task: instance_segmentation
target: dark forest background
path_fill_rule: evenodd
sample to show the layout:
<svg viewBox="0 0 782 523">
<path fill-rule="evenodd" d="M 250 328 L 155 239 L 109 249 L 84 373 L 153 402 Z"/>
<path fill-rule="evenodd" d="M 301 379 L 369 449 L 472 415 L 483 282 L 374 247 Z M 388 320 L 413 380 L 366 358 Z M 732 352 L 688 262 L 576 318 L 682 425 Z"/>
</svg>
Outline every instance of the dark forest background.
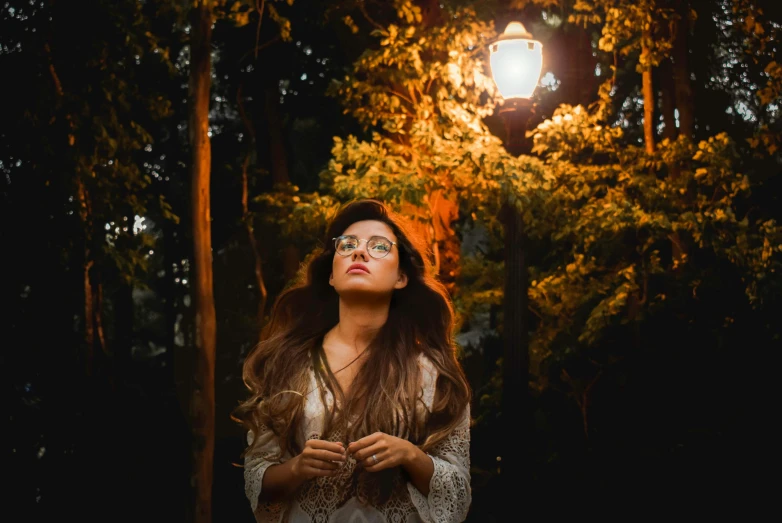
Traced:
<svg viewBox="0 0 782 523">
<path fill-rule="evenodd" d="M 705 515 L 739 507 L 748 516 L 772 490 L 760 477 L 772 468 L 776 354 L 780 350 L 782 269 L 779 40 L 782 4 L 775 0 L 592 0 L 270 1 L 204 3 L 212 24 L 209 110 L 212 268 L 216 319 L 215 380 L 214 465 L 211 516 L 217 522 L 253 521 L 240 468 L 245 433 L 229 416 L 244 394 L 240 364 L 256 342 L 276 297 L 319 243 L 329 214 L 352 197 L 379 197 L 400 210 L 419 213 L 460 316 L 459 355 L 474 391 L 471 457 L 473 498 L 469 522 L 512 521 L 574 513 L 596 515 L 631 506 L 625 517 L 641 517 L 664 506 L 685 506 Z M 193 253 L 190 52 L 194 15 L 191 3 L 162 0 L 10 0 L 0 3 L 0 69 L 6 94 L 0 113 L 0 233 L 4 386 L 9 410 L 5 432 L 7 521 L 195 521 L 193 447 L 202 432 L 194 432 L 190 413 L 196 372 Z M 501 412 L 504 248 L 498 211 L 505 201 L 524 214 L 529 236 L 529 408 L 523 412 Z M 514 154 L 499 111 L 501 98 L 490 82 L 488 46 L 511 20 L 520 20 L 544 46 L 544 66 L 527 127 L 531 132 L 523 155 Z M 500 435 L 518 417 L 526 470 L 498 472 Z"/>
</svg>

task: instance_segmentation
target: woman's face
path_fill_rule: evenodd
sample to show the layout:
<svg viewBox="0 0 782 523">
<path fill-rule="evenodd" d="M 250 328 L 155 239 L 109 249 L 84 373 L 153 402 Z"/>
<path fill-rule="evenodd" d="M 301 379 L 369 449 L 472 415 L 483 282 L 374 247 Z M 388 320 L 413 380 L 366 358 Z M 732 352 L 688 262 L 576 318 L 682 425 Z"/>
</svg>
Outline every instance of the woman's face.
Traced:
<svg viewBox="0 0 782 523">
<path fill-rule="evenodd" d="M 343 232 L 341 236 L 354 236 L 359 241 L 349 243 L 344 256 L 338 252 L 334 254 L 329 284 L 334 287 L 338 294 L 343 298 L 349 295 L 391 295 L 395 289 L 401 289 L 407 285 L 407 276 L 400 270 L 398 245 L 392 245 L 384 257 L 379 257 L 386 249 L 382 242 L 374 242 L 375 246 L 369 245 L 369 240 L 378 237 L 382 237 L 397 243 L 397 238 L 390 227 L 382 221 L 366 220 L 353 223 Z M 371 256 L 368 248 L 368 244 L 373 250 Z"/>
</svg>

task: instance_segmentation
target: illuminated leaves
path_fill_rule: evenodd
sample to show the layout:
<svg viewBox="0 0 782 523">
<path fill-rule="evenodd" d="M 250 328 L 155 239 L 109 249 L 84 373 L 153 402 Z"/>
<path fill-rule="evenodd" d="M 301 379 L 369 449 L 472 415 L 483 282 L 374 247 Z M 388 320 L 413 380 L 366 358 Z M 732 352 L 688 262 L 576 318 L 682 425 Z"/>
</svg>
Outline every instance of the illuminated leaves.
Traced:
<svg viewBox="0 0 782 523">
<path fill-rule="evenodd" d="M 764 71 L 768 79 L 766 86 L 760 89 L 757 94 L 761 102 L 761 104 L 766 105 L 773 103 L 778 103 L 782 98 L 782 65 L 774 61 L 769 62 Z"/>
<path fill-rule="evenodd" d="M 751 184 L 745 175 L 736 171 L 737 148 L 728 135 L 722 133 L 695 144 L 685 139 L 661 141 L 654 156 L 629 143 L 621 127 L 610 125 L 611 85 L 605 82 L 599 89 L 599 103 L 589 107 L 562 105 L 531 133 L 534 156 L 511 157 L 481 121 L 500 103 L 484 62 L 486 44 L 494 37 L 493 28 L 468 9 L 458 9 L 444 26 L 427 28 L 409 21 L 415 14 L 398 13 L 399 19 L 374 32 L 380 46 L 363 52 L 350 73 L 331 86 L 331 93 L 343 102 L 346 114 L 354 116 L 370 133 L 372 139 L 335 138 L 331 161 L 321 174 L 320 196 L 312 195 L 295 202 L 289 195 L 277 200 L 287 227 L 301 219 L 323 224 L 313 202 L 318 201 L 327 208 L 356 197 L 381 197 L 398 208 L 411 203 L 427 214 L 433 192 L 446 189 L 458 194 L 461 211 L 487 230 L 490 254 L 501 250 L 502 226 L 496 217 L 505 203 L 520 211 L 528 238 L 546 245 L 546 254 L 531 270 L 530 308 L 538 319 L 530 344 L 533 367 L 555 352 L 585 350 L 602 344 L 619 327 L 642 320 L 666 307 L 688 303 L 706 283 L 710 269 L 693 261 L 703 256 L 731 265 L 742 277 L 749 304 L 759 308 L 778 288 L 782 257 L 779 225 L 747 213 Z M 665 24 L 679 22 L 671 12 L 651 11 L 651 2 L 577 2 L 575 20 L 587 23 L 606 22 L 601 47 L 626 54 L 638 49 L 641 31 L 650 27 L 655 38 L 651 60 L 658 60 L 670 51 L 670 43 L 657 37 Z M 468 315 L 500 306 L 503 297 L 503 266 L 486 253 L 462 258 L 457 307 Z M 426 222 L 433 217 L 426 214 L 415 218 Z"/>
<path fill-rule="evenodd" d="M 278 26 L 280 37 L 283 41 L 291 41 L 291 24 L 290 20 L 280 14 L 272 3 L 268 3 L 267 6 L 269 16 Z"/>
<path fill-rule="evenodd" d="M 353 34 L 355 34 L 359 32 L 359 28 L 350 15 L 345 15 L 342 19 L 346 26 L 350 29 Z"/>
<path fill-rule="evenodd" d="M 409 0 L 404 0 L 400 1 L 398 0 L 394 3 L 396 4 L 397 14 L 399 18 L 408 24 L 420 23 L 422 21 L 421 8 Z"/>
<path fill-rule="evenodd" d="M 668 30 L 672 23 L 684 23 L 674 9 L 664 7 L 655 0 L 577 0 L 568 21 L 583 26 L 601 24 L 601 34 L 598 44 L 599 49 L 606 52 L 615 52 L 626 56 L 644 47 L 650 51 L 646 54 L 641 54 L 638 66 L 639 72 L 649 67 L 658 65 L 672 50 L 672 32 Z"/>
<path fill-rule="evenodd" d="M 533 132 L 535 151 L 547 158 L 548 174 L 554 181 L 546 192 L 549 204 L 535 209 L 546 220 L 529 223 L 540 234 L 549 231 L 553 250 L 562 262 L 553 266 L 540 267 L 530 289 L 531 306 L 542 320 L 532 344 L 542 353 L 563 349 L 555 344 L 564 337 L 585 346 L 595 346 L 617 326 L 630 321 L 642 321 L 644 316 L 670 302 L 672 297 L 651 288 L 665 288 L 662 282 L 682 278 L 688 279 L 690 289 L 702 286 L 703 274 L 711 268 L 692 265 L 692 255 L 698 251 L 732 264 L 742 274 L 749 304 L 759 308 L 780 289 L 779 273 L 782 268 L 782 230 L 773 220 L 761 219 L 753 222 L 746 210 L 751 188 L 748 177 L 735 171 L 738 150 L 725 132 L 694 144 L 683 138 L 676 141 L 663 140 L 654 156 L 647 156 L 642 149 L 623 143 L 620 129 L 603 127 L 596 116 L 579 107 L 562 106 Z M 686 242 L 691 246 L 678 245 L 684 252 L 678 256 L 670 255 L 672 242 Z M 665 176 L 669 165 L 679 165 L 678 178 Z M 692 291 L 674 297 L 681 302 L 692 298 Z"/>
<path fill-rule="evenodd" d="M 253 13 L 257 16 L 263 17 L 268 16 L 278 27 L 280 39 L 284 41 L 290 41 L 292 28 L 290 20 L 279 12 L 274 3 L 283 3 L 283 0 L 268 0 L 262 3 L 251 0 L 212 0 L 211 5 L 214 18 L 220 18 L 231 22 L 238 27 L 244 26 L 250 23 L 250 18 Z M 288 6 L 293 5 L 294 0 L 284 0 Z"/>
<path fill-rule="evenodd" d="M 595 155 L 613 153 L 620 143 L 623 136 L 622 128 L 606 126 L 598 114 L 591 114 L 582 106 L 574 107 L 564 104 L 556 109 L 551 119 L 546 120 L 528 134 L 534 141 L 532 152 L 554 160 L 582 161 L 590 164 Z"/>
</svg>

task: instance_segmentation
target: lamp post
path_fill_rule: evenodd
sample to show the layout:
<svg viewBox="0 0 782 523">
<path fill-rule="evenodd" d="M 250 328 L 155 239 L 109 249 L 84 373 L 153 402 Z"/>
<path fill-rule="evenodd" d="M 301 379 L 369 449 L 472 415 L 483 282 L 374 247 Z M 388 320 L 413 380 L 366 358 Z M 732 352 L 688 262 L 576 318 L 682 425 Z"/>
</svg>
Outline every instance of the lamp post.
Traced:
<svg viewBox="0 0 782 523">
<path fill-rule="evenodd" d="M 500 111 L 506 125 L 506 148 L 511 154 L 518 155 L 526 151 L 525 128 L 532 104 L 530 99 L 538 83 L 542 67 L 542 44 L 534 39 L 521 23 L 513 21 L 509 23 L 504 33 L 493 43 L 489 46 L 492 77 L 505 102 Z"/>
<path fill-rule="evenodd" d="M 514 489 L 527 487 L 531 478 L 527 450 L 531 444 L 532 422 L 531 404 L 528 390 L 529 374 L 528 331 L 528 271 L 525 253 L 526 236 L 522 216 L 518 209 L 506 202 L 501 211 L 500 218 L 504 225 L 505 245 L 505 281 L 503 305 L 503 375 L 501 408 L 502 412 L 502 446 L 498 464 L 506 503 L 512 503 Z M 531 98 L 539 79 L 542 66 L 542 44 L 534 40 L 521 23 L 512 21 L 498 40 L 490 45 L 490 62 L 493 80 L 505 101 L 500 113 L 505 123 L 506 135 L 506 150 L 515 156 L 527 152 L 526 125 L 532 106 Z"/>
</svg>

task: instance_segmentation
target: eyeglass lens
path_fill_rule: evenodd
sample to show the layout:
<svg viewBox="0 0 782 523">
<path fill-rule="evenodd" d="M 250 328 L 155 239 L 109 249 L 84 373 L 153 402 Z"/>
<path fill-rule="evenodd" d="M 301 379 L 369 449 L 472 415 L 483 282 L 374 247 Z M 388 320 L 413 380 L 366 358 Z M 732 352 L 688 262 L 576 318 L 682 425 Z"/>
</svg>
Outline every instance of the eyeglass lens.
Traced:
<svg viewBox="0 0 782 523">
<path fill-rule="evenodd" d="M 392 245 L 390 241 L 381 237 L 374 237 L 367 240 L 367 250 L 371 256 L 378 258 L 384 257 L 390 252 Z M 350 253 L 359 246 L 361 240 L 352 236 L 344 236 L 337 239 L 336 249 L 339 254 L 346 255 Z"/>
</svg>

